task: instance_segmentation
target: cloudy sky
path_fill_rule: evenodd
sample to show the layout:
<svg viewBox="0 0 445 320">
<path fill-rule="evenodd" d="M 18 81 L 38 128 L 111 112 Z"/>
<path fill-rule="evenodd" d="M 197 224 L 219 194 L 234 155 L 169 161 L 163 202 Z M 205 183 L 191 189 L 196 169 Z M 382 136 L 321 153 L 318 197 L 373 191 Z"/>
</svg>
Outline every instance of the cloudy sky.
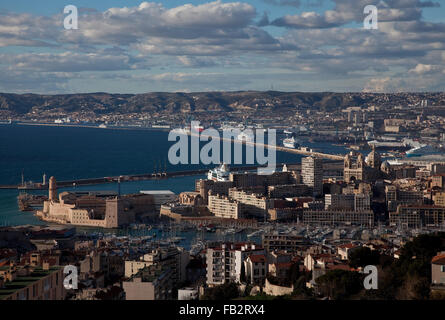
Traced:
<svg viewBox="0 0 445 320">
<path fill-rule="evenodd" d="M 300 91 L 367 91 L 384 92 L 407 91 L 445 91 L 445 0 L 248 0 L 241 2 L 219 1 L 212 2 L 198 1 L 165 0 L 161 2 L 144 2 L 132 0 L 71 1 L 49 0 L 41 1 L 16 0 L 0 2 L 0 92 L 68 93 L 89 92 L 138 93 L 156 91 L 264 90 Z M 78 30 L 64 30 L 64 5 L 74 4 L 79 10 Z M 363 27 L 364 9 L 368 5 L 376 5 L 378 9 L 378 30 L 368 30 Z"/>
</svg>

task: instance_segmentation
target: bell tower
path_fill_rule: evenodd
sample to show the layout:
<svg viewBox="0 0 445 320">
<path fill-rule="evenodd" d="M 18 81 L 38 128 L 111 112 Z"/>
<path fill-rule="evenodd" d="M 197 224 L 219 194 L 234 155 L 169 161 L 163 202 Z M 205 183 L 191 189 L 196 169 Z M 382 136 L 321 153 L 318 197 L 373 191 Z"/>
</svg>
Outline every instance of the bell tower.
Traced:
<svg viewBox="0 0 445 320">
<path fill-rule="evenodd" d="M 57 198 L 57 187 L 56 180 L 53 175 L 52 177 L 49 179 L 49 201 L 55 201 Z"/>
</svg>

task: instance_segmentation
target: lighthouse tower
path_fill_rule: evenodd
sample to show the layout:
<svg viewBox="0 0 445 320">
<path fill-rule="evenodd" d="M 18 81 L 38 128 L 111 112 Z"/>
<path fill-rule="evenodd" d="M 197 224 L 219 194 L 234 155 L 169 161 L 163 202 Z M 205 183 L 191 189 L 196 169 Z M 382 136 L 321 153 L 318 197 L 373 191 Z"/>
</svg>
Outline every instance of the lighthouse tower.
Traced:
<svg viewBox="0 0 445 320">
<path fill-rule="evenodd" d="M 51 178 L 49 180 L 49 201 L 55 201 L 57 197 L 57 189 L 56 180 L 52 175 Z"/>
</svg>

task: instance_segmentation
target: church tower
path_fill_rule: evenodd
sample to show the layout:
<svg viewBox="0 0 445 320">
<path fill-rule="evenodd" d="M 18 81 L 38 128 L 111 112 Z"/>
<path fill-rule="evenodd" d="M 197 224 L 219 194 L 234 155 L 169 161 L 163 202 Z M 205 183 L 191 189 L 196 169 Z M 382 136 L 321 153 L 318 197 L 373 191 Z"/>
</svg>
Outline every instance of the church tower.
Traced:
<svg viewBox="0 0 445 320">
<path fill-rule="evenodd" d="M 57 188 L 56 179 L 52 175 L 50 179 L 49 182 L 49 201 L 55 201 L 57 198 Z"/>
</svg>

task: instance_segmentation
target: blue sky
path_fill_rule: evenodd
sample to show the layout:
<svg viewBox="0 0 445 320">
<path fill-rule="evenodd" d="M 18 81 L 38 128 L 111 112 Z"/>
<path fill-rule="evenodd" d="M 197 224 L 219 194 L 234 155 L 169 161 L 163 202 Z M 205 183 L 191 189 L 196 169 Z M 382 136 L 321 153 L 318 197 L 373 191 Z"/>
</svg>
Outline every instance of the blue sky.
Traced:
<svg viewBox="0 0 445 320">
<path fill-rule="evenodd" d="M 154 91 L 273 90 L 292 91 L 366 91 L 383 92 L 406 91 L 444 91 L 445 84 L 445 1 L 415 0 L 306 0 L 188 1 L 169 0 L 160 2 L 122 1 L 34 1 L 17 0 L 0 3 L 0 92 L 64 93 L 93 92 L 139 93 Z M 70 3 L 79 9 L 79 30 L 64 30 L 63 25 L 63 7 Z M 378 30 L 363 29 L 363 8 L 370 3 L 378 8 Z"/>
</svg>

